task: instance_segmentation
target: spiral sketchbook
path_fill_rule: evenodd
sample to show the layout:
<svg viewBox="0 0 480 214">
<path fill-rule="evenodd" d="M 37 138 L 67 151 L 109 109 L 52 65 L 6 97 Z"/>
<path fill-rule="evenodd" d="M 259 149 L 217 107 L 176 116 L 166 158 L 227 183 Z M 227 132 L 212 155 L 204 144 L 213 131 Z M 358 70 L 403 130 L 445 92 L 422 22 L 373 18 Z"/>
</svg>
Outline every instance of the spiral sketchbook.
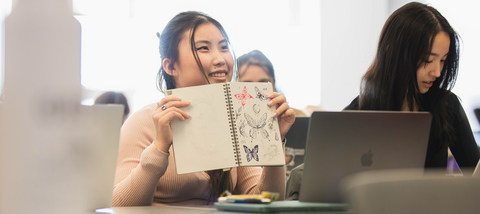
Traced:
<svg viewBox="0 0 480 214">
<path fill-rule="evenodd" d="M 271 83 L 230 82 L 174 89 L 166 91 L 167 96 L 173 95 L 191 103 L 189 107 L 181 108 L 192 117 L 183 121 L 176 119 L 170 121 L 173 135 L 173 150 L 177 174 L 181 174 L 220 169 L 227 169 L 240 166 L 277 166 L 285 164 L 284 156 L 277 118 L 270 117 L 276 108 L 267 104 L 270 100 L 267 95 L 274 91 Z"/>
</svg>

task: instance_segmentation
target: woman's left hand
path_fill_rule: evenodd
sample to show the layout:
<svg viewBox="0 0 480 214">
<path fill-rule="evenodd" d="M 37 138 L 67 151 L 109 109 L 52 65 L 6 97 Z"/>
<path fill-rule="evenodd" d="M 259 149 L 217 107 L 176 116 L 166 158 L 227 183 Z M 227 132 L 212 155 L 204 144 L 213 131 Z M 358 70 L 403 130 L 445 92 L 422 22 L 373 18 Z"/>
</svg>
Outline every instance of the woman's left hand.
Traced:
<svg viewBox="0 0 480 214">
<path fill-rule="evenodd" d="M 281 138 L 283 142 L 283 140 L 286 134 L 295 121 L 295 113 L 293 109 L 291 109 L 286 101 L 286 97 L 275 92 L 274 92 L 268 95 L 268 97 L 272 100 L 267 104 L 270 106 L 276 106 L 276 111 L 270 116 L 275 117 L 278 119 Z"/>
</svg>

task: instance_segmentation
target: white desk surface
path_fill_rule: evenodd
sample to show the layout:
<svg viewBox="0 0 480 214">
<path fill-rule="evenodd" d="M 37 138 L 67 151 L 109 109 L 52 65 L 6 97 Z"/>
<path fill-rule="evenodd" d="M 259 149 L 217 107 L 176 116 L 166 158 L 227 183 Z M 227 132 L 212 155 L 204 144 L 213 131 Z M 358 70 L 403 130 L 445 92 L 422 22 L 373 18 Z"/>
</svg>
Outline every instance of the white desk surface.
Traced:
<svg viewBox="0 0 480 214">
<path fill-rule="evenodd" d="M 247 214 L 244 212 L 240 212 L 220 211 L 213 207 L 213 205 L 211 206 L 188 207 L 180 206 L 167 206 L 161 207 L 155 206 L 133 207 L 117 207 L 106 209 L 113 214 L 158 214 L 162 213 L 175 214 Z M 322 214 L 353 214 L 353 212 L 328 211 L 322 211 L 320 212 L 285 212 L 282 214 L 317 214 L 315 213 Z"/>
</svg>

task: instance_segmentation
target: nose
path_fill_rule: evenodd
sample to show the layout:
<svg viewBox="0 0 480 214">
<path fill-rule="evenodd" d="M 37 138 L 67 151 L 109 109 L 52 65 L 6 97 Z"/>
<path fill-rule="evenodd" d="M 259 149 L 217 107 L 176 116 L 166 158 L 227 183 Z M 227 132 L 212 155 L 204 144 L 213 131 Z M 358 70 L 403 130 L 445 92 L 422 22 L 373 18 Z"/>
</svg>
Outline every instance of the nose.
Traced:
<svg viewBox="0 0 480 214">
<path fill-rule="evenodd" d="M 430 75 L 435 77 L 436 78 L 440 77 L 441 73 L 442 72 L 444 63 L 442 62 L 438 62 L 440 63 L 435 63 L 436 66 L 433 67 L 430 72 Z"/>
<path fill-rule="evenodd" d="M 224 58 L 224 57 L 220 51 L 215 51 L 215 53 L 213 59 L 213 64 L 217 67 L 219 67 L 225 65 L 226 61 Z"/>
</svg>

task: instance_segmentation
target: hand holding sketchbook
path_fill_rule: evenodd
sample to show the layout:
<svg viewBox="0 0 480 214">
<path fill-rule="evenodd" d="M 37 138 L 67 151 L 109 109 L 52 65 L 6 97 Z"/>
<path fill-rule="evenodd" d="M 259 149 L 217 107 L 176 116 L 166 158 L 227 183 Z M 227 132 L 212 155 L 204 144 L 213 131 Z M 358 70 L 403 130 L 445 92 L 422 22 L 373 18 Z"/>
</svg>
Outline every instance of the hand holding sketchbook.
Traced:
<svg viewBox="0 0 480 214">
<path fill-rule="evenodd" d="M 272 113 L 276 110 L 275 106 L 270 107 L 266 104 L 271 100 L 267 97 L 273 90 L 271 83 L 259 83 L 232 82 L 173 89 L 166 92 L 167 96 L 173 95 L 191 103 L 189 107 L 181 108 L 192 117 L 184 121 L 176 120 L 171 121 L 173 137 L 173 151 L 176 164 L 177 174 L 181 174 L 243 166 L 277 166 L 285 164 L 284 156 L 277 118 L 271 118 Z"/>
</svg>

